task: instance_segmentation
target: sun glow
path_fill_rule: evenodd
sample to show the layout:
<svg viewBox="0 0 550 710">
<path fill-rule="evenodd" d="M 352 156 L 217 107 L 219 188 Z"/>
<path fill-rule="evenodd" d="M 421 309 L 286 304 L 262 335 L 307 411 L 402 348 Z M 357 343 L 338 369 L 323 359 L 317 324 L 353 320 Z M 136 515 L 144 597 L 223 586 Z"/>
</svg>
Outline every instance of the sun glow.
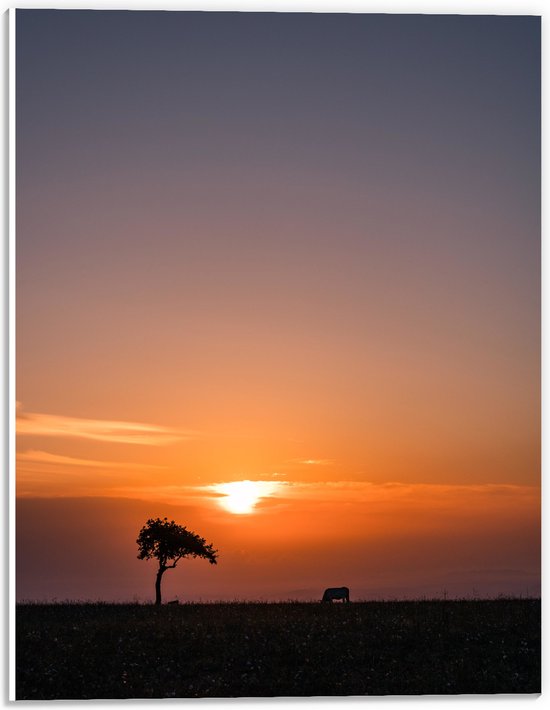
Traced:
<svg viewBox="0 0 550 710">
<path fill-rule="evenodd" d="M 256 505 L 261 498 L 267 497 L 273 495 L 281 485 L 281 482 L 258 481 L 243 480 L 215 485 L 213 488 L 216 492 L 223 494 L 223 497 L 219 499 L 219 504 L 226 510 L 234 514 L 248 514 L 253 512 Z"/>
</svg>

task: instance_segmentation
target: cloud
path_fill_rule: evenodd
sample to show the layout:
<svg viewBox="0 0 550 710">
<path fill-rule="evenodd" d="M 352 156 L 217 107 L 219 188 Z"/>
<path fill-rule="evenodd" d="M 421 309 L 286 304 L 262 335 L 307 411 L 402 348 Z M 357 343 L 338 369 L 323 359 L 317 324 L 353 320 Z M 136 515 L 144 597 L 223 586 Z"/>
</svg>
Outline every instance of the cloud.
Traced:
<svg viewBox="0 0 550 710">
<path fill-rule="evenodd" d="M 540 495 L 540 488 L 532 486 L 498 483 L 465 484 L 407 483 L 393 481 L 377 483 L 365 481 L 343 481 L 307 482 L 288 482 L 284 494 L 304 500 L 333 502 L 338 501 L 354 503 L 368 502 L 399 501 L 405 502 L 412 498 L 419 501 L 446 503 L 454 498 L 474 497 L 481 500 L 485 497 L 510 499 L 522 494 L 533 496 Z"/>
<path fill-rule="evenodd" d="M 96 419 L 89 419 L 39 413 L 23 412 L 18 405 L 16 420 L 16 431 L 18 435 L 48 436 L 90 439 L 112 443 L 122 443 L 154 446 L 165 445 L 192 438 L 197 435 L 197 432 L 178 430 L 152 424 Z"/>
<path fill-rule="evenodd" d="M 133 499 L 159 503 L 167 503 L 173 505 L 187 505 L 191 502 L 200 508 L 204 506 L 206 500 L 210 505 L 213 500 L 221 498 L 224 494 L 213 491 L 206 492 L 203 487 L 197 486 L 176 484 L 150 485 L 124 485 L 104 487 L 101 492 L 95 491 L 94 495 L 103 497 Z"/>
<path fill-rule="evenodd" d="M 151 468 L 155 469 L 166 468 L 165 466 L 145 464 L 126 463 L 83 459 L 53 454 L 48 452 L 36 450 L 28 451 L 17 454 L 17 462 L 23 462 L 58 465 L 81 466 L 97 468 L 134 468 L 146 469 Z"/>
<path fill-rule="evenodd" d="M 293 459 L 291 460 L 293 463 L 297 463 L 301 465 L 316 466 L 325 466 L 334 464 L 336 462 L 332 459 Z"/>
<path fill-rule="evenodd" d="M 118 497 L 170 503 L 179 505 L 188 503 L 192 500 L 198 507 L 216 507 L 221 500 L 227 498 L 231 491 L 231 487 L 243 481 L 233 481 L 206 485 L 180 484 L 130 485 L 104 486 L 101 492 L 95 491 L 95 495 L 100 495 L 106 497 Z M 258 487 L 257 494 L 258 500 L 277 497 L 291 485 L 285 481 L 261 481 L 246 482 Z"/>
<path fill-rule="evenodd" d="M 486 505 L 512 507 L 537 501 L 540 496 L 540 488 L 533 486 L 506 484 L 434 484 L 390 482 L 378 483 L 362 481 L 299 482 L 259 480 L 252 482 L 262 489 L 258 497 L 285 505 L 303 504 L 320 510 L 338 503 L 372 511 L 390 506 L 392 510 L 413 511 L 427 510 L 443 515 L 456 507 L 482 508 Z M 180 501 L 192 498 L 203 503 L 212 504 L 225 496 L 224 488 L 240 481 L 231 481 L 202 485 L 184 484 L 123 486 L 105 490 L 105 495 L 162 500 Z"/>
</svg>

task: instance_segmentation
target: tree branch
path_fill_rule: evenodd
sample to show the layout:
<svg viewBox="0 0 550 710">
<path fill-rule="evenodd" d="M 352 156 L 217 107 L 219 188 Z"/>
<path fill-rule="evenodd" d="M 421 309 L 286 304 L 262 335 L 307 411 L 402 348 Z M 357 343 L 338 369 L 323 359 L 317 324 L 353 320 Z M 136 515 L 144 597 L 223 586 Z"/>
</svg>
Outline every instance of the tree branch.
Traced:
<svg viewBox="0 0 550 710">
<path fill-rule="evenodd" d="M 174 563 L 170 565 L 166 565 L 167 568 L 175 568 L 180 559 L 184 556 L 183 555 L 179 555 L 176 559 L 175 557 Z"/>
</svg>

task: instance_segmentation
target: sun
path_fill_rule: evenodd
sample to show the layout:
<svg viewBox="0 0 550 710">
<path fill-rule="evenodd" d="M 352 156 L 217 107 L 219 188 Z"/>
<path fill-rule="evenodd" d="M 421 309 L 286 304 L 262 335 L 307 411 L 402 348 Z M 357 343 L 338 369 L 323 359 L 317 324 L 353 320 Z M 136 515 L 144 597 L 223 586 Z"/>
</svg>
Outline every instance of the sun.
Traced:
<svg viewBox="0 0 550 710">
<path fill-rule="evenodd" d="M 278 487 L 277 482 L 245 480 L 219 484 L 213 487 L 215 491 L 224 495 L 219 500 L 219 504 L 227 511 L 234 514 L 249 514 L 253 512 L 256 505 L 261 498 L 272 495 Z"/>
</svg>

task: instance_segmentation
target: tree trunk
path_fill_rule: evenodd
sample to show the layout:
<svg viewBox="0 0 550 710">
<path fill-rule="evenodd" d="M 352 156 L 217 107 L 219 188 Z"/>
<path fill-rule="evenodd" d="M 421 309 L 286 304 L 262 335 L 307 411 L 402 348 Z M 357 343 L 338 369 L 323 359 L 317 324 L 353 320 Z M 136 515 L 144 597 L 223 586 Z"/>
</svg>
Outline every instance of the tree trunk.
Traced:
<svg viewBox="0 0 550 710">
<path fill-rule="evenodd" d="M 162 576 L 166 569 L 166 567 L 160 566 L 156 576 L 155 589 L 156 594 L 155 605 L 161 605 L 162 601 L 161 600 L 161 582 Z"/>
</svg>

